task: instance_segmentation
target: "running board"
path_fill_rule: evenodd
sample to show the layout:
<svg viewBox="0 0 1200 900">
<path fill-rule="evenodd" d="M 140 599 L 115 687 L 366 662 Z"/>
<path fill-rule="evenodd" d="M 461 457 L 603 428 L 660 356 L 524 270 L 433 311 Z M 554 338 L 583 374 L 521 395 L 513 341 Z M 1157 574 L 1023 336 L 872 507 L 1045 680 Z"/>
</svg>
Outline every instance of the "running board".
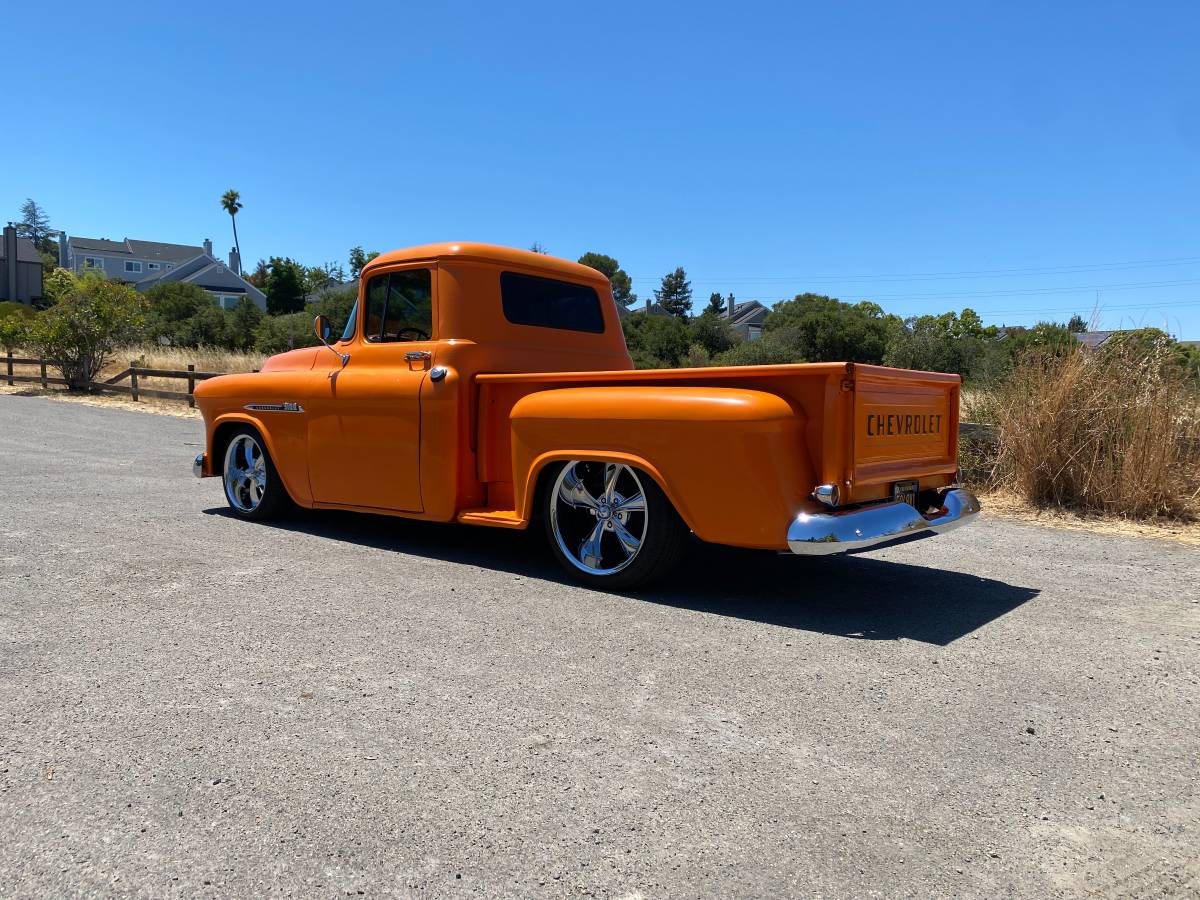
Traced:
<svg viewBox="0 0 1200 900">
<path fill-rule="evenodd" d="M 514 509 L 496 509 L 478 508 L 465 510 L 458 515 L 457 519 L 458 523 L 514 529 L 523 529 L 528 525 L 527 521 L 520 517 Z"/>
</svg>

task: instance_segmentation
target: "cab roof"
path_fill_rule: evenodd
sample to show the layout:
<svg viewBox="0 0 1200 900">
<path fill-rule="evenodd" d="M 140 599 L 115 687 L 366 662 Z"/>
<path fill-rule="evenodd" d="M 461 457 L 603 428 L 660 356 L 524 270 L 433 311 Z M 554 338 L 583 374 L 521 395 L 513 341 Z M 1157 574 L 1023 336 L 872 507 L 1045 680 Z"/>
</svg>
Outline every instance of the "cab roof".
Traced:
<svg viewBox="0 0 1200 900">
<path fill-rule="evenodd" d="M 374 269 L 389 264 L 403 262 L 448 259 L 466 259 L 491 263 L 501 266 L 515 266 L 544 270 L 548 276 L 556 275 L 576 280 L 607 281 L 604 275 L 596 270 L 578 263 L 540 253 L 497 245 L 474 242 L 441 242 L 399 249 L 384 253 L 372 260 L 363 270 L 363 278 L 368 277 Z"/>
</svg>

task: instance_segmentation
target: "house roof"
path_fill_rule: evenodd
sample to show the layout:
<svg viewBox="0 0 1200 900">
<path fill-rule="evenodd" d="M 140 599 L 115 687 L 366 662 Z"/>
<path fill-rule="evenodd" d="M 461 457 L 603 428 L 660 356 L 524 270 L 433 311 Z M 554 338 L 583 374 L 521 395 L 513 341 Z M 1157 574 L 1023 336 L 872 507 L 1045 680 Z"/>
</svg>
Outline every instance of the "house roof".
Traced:
<svg viewBox="0 0 1200 900">
<path fill-rule="evenodd" d="M 265 302 L 265 294 L 222 263 L 206 253 L 202 252 L 172 268 L 156 272 L 136 282 L 136 287 L 141 293 L 161 283 L 182 282 L 194 284 L 207 291 L 226 294 L 244 294 L 253 298 L 261 307 Z"/>
<path fill-rule="evenodd" d="M 1089 331 L 1089 332 L 1074 333 L 1075 338 L 1086 347 L 1093 350 L 1098 348 L 1119 331 Z"/>
<path fill-rule="evenodd" d="M 31 239 L 17 237 L 17 262 L 41 263 L 41 257 Z M 4 242 L 0 240 L 0 259 L 5 258 L 5 251 Z"/>
<path fill-rule="evenodd" d="M 755 299 L 734 304 L 732 317 L 727 309 L 725 315 L 732 324 L 745 324 L 757 318 L 764 318 L 771 311 L 765 305 Z"/>
<path fill-rule="evenodd" d="M 160 242 L 135 240 L 126 238 L 120 241 L 71 236 L 68 241 L 72 248 L 78 251 L 89 251 L 123 255 L 133 258 L 178 263 L 189 260 L 205 252 L 203 247 Z"/>
</svg>

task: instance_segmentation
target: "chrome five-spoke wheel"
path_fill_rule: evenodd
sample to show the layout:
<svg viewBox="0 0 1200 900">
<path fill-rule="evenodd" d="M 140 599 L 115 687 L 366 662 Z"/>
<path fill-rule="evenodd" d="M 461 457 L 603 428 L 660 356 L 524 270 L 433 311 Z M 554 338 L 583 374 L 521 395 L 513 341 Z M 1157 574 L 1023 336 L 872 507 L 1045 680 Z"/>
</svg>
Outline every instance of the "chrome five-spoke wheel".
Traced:
<svg viewBox="0 0 1200 900">
<path fill-rule="evenodd" d="M 653 577 L 677 559 L 682 526 L 674 510 L 652 479 L 630 466 L 618 463 L 593 461 L 571 461 L 562 465 L 548 489 L 546 515 L 547 532 L 553 549 L 567 568 L 591 583 L 628 587 Z"/>
<path fill-rule="evenodd" d="M 230 509 L 239 517 L 256 520 L 265 520 L 273 517 L 290 505 L 290 500 L 260 433 L 250 426 L 239 426 L 229 437 L 223 457 L 222 480 L 225 493 Z"/>
<path fill-rule="evenodd" d="M 242 432 L 231 440 L 226 450 L 223 471 L 224 486 L 228 501 L 238 512 L 247 513 L 255 511 L 261 503 L 266 492 L 267 479 L 266 458 L 262 448 L 253 435 Z"/>
</svg>

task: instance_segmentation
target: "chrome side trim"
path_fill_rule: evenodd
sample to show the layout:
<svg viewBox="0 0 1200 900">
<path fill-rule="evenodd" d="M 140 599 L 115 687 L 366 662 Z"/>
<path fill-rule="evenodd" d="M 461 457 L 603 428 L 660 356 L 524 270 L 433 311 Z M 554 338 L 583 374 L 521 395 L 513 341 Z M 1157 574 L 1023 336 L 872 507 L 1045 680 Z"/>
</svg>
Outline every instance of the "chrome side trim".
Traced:
<svg viewBox="0 0 1200 900">
<path fill-rule="evenodd" d="M 192 473 L 197 478 L 203 478 L 203 470 L 206 458 L 206 453 L 200 453 L 195 456 L 192 466 Z"/>
<path fill-rule="evenodd" d="M 824 555 L 855 551 L 907 537 L 927 537 L 950 530 L 972 521 L 981 509 L 979 501 L 970 491 L 961 488 L 947 489 L 940 497 L 942 509 L 939 515 L 926 517 L 909 504 L 898 501 L 830 513 L 800 513 L 788 528 L 787 540 L 791 553 L 807 555 Z"/>
<path fill-rule="evenodd" d="M 271 411 L 282 412 L 303 413 L 305 410 L 301 404 L 293 402 L 285 402 L 280 404 L 248 404 L 244 406 L 244 409 L 252 411 Z"/>
</svg>

